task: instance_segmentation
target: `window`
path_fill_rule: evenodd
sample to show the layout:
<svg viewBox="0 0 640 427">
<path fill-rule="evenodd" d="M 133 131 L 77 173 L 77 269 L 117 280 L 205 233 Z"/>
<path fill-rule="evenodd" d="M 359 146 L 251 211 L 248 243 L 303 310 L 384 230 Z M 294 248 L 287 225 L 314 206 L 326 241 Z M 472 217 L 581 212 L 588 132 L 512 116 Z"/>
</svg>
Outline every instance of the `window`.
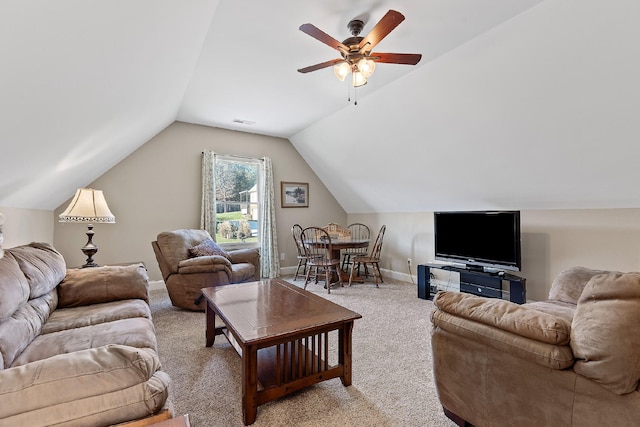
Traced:
<svg viewBox="0 0 640 427">
<path fill-rule="evenodd" d="M 261 189 L 261 160 L 228 156 L 216 155 L 214 168 L 215 178 L 216 235 L 216 241 L 221 244 L 249 244 L 259 242 L 260 238 L 259 234 L 260 202 L 262 198 Z"/>
</svg>

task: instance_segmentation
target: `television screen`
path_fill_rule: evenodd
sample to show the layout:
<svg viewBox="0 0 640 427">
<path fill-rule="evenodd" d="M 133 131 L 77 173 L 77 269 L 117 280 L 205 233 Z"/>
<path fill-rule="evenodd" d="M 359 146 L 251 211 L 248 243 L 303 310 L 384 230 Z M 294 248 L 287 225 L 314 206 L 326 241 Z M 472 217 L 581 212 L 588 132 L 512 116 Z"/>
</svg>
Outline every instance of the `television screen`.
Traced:
<svg viewBox="0 0 640 427">
<path fill-rule="evenodd" d="M 435 259 L 465 264 L 468 267 L 485 267 L 517 271 L 521 270 L 521 250 L 520 211 L 462 211 L 460 212 L 434 212 L 434 219 Z"/>
</svg>

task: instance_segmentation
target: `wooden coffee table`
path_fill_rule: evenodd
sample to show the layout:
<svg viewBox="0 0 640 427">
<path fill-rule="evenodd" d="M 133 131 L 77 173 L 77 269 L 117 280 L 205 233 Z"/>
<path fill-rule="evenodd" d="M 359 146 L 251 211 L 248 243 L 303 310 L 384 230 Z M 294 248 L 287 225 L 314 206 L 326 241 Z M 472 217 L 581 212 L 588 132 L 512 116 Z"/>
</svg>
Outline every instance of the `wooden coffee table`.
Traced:
<svg viewBox="0 0 640 427">
<path fill-rule="evenodd" d="M 361 315 L 318 296 L 280 279 L 221 286 L 201 289 L 206 301 L 206 347 L 212 346 L 216 335 L 224 333 L 242 357 L 242 398 L 243 420 L 245 425 L 252 424 L 256 418 L 258 406 L 319 382 L 339 377 L 345 387 L 351 385 L 352 336 L 353 322 Z M 337 331 L 337 364 L 332 366 L 328 364 L 330 331 Z M 216 325 L 216 315 L 222 320 L 223 325 Z"/>
</svg>

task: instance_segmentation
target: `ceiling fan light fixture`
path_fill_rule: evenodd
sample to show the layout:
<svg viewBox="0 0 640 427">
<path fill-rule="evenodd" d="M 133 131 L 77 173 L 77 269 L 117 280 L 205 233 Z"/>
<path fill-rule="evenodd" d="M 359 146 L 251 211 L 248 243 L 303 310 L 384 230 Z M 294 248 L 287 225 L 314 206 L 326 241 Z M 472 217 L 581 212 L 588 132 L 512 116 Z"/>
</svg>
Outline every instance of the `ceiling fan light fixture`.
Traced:
<svg viewBox="0 0 640 427">
<path fill-rule="evenodd" d="M 352 83 L 353 87 L 359 87 L 364 85 L 368 82 L 367 81 L 366 77 L 364 76 L 362 72 L 354 70 L 352 74 Z"/>
<path fill-rule="evenodd" d="M 358 61 L 357 65 L 358 69 L 366 79 L 367 78 L 369 77 L 374 73 L 375 69 L 376 66 L 374 61 L 368 58 L 363 58 Z"/>
<path fill-rule="evenodd" d="M 344 81 L 347 75 L 351 72 L 351 68 L 349 64 L 345 61 L 337 63 L 333 68 L 334 68 L 334 73 L 336 76 L 340 81 Z"/>
</svg>

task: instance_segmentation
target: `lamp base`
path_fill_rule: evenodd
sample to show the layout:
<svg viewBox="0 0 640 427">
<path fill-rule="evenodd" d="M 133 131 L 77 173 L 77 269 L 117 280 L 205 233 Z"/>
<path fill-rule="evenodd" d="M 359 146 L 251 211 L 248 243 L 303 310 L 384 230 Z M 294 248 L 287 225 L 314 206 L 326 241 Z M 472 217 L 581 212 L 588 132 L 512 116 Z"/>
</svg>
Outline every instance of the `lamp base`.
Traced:
<svg viewBox="0 0 640 427">
<path fill-rule="evenodd" d="M 93 244 L 92 240 L 94 233 L 92 224 L 88 224 L 88 230 L 86 233 L 88 240 L 86 244 L 81 249 L 85 256 L 87 256 L 86 263 L 80 267 L 82 268 L 97 267 L 100 266 L 94 262 L 93 257 L 98 251 L 98 247 L 94 244 Z"/>
</svg>

